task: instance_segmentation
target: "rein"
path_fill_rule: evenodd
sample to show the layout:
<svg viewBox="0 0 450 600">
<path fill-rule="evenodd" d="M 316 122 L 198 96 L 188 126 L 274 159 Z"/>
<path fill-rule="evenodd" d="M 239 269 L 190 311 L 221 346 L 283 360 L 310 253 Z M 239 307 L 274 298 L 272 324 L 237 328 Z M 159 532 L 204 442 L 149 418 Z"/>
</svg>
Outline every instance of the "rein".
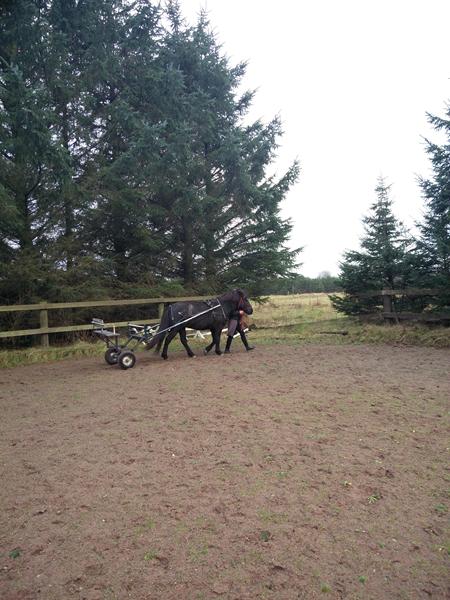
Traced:
<svg viewBox="0 0 450 600">
<path fill-rule="evenodd" d="M 238 311 L 243 310 L 244 302 L 242 296 L 240 296 L 237 308 Z M 245 312 L 244 310 L 244 314 L 240 314 L 239 317 L 239 323 L 241 326 L 244 322 L 244 318 Z"/>
<path fill-rule="evenodd" d="M 225 320 L 227 319 L 223 306 L 219 299 L 220 298 L 216 298 L 216 299 L 219 304 L 223 314 Z"/>
</svg>

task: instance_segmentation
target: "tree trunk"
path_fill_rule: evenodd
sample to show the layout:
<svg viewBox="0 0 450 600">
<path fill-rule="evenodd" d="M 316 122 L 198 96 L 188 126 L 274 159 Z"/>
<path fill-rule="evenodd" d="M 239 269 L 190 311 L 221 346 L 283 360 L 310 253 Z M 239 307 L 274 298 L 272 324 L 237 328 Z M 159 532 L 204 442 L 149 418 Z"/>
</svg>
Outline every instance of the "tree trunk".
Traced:
<svg viewBox="0 0 450 600">
<path fill-rule="evenodd" d="M 19 190 L 16 194 L 17 201 L 15 206 L 21 206 L 22 220 L 20 235 L 20 246 L 22 250 L 30 250 L 33 246 L 33 235 L 31 227 L 31 221 L 29 211 L 28 201 L 28 197 L 24 191 L 25 190 Z"/>
<path fill-rule="evenodd" d="M 113 241 L 114 251 L 114 265 L 117 278 L 120 282 L 125 282 L 128 278 L 127 274 L 128 272 L 128 260 L 126 256 L 126 249 L 121 241 L 115 240 Z"/>
<path fill-rule="evenodd" d="M 211 233 L 211 237 L 205 241 L 205 276 L 206 280 L 210 282 L 214 282 L 217 272 L 217 265 L 216 258 L 214 252 L 214 241 L 212 231 Z"/>
<path fill-rule="evenodd" d="M 182 273 L 184 284 L 189 287 L 191 287 L 193 283 L 193 226 L 189 219 L 183 219 L 183 244 L 184 242 L 182 260 Z"/>
<path fill-rule="evenodd" d="M 74 251 L 72 245 L 73 241 L 74 219 L 74 211 L 72 199 L 72 187 L 71 174 L 69 174 L 65 181 L 62 182 L 62 190 L 64 213 L 64 236 L 66 243 L 66 251 L 67 269 L 69 270 L 73 264 Z M 68 157 L 70 157 L 69 140 L 69 127 L 67 105 L 63 104 L 60 109 L 62 116 L 62 141 Z"/>
</svg>

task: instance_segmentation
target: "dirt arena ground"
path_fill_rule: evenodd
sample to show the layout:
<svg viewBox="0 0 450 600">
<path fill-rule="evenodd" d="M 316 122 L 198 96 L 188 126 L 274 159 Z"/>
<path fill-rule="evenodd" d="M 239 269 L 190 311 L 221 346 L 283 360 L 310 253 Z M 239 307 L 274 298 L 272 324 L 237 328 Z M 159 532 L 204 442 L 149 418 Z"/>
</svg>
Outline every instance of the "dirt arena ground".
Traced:
<svg viewBox="0 0 450 600">
<path fill-rule="evenodd" d="M 236 341 L 233 355 L 190 358 L 176 351 L 166 363 L 151 354 L 139 354 L 135 368 L 125 372 L 94 357 L 0 371 L 1 438 L 0 597 L 4 600 L 96 600 L 305 599 L 328 598 L 398 600 L 448 598 L 450 537 L 448 532 L 449 442 L 447 422 L 450 394 L 450 350 L 410 347 L 364 346 L 262 346 L 247 355 Z"/>
</svg>

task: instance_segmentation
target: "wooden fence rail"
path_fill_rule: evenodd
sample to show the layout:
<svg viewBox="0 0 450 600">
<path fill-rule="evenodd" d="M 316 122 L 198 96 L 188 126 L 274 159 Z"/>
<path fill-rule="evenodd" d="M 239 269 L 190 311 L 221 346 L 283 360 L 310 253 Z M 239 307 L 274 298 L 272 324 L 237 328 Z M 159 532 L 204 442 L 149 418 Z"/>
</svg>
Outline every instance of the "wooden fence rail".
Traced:
<svg viewBox="0 0 450 600">
<path fill-rule="evenodd" d="M 444 291 L 443 289 L 421 288 L 390 289 L 389 289 L 385 289 L 365 292 L 359 292 L 354 295 L 361 297 L 369 297 L 386 296 L 390 297 L 397 296 L 406 296 L 413 297 L 441 295 Z"/>
<path fill-rule="evenodd" d="M 404 289 L 384 289 L 380 291 L 371 291 L 354 294 L 360 298 L 381 297 L 383 305 L 383 316 L 385 321 L 398 323 L 401 320 L 413 320 L 432 323 L 442 323 L 450 321 L 450 314 L 446 313 L 430 313 L 396 312 L 394 301 L 395 296 L 419 297 L 428 296 L 439 296 L 445 293 L 449 294 L 450 290 L 426 288 L 406 288 Z"/>
<path fill-rule="evenodd" d="M 0 331 L 0 339 L 24 336 L 40 336 L 41 346 L 49 346 L 49 334 L 91 330 L 93 325 L 70 325 L 53 327 L 49 327 L 49 311 L 73 308 L 113 307 L 152 304 L 158 304 L 158 313 L 160 321 L 165 304 L 181 301 L 206 300 L 210 296 L 185 296 L 187 297 L 163 298 L 165 297 L 137 299 L 85 301 L 61 303 L 41 302 L 37 304 L 19 305 L 6 305 L 0 306 L 0 313 L 7 312 L 22 312 L 39 311 L 39 328 L 7 331 Z M 414 297 L 440 295 L 446 291 L 441 289 L 417 288 L 396 289 L 386 289 L 356 294 L 360 297 L 381 297 L 383 304 L 383 316 L 387 322 L 397 321 L 405 319 L 409 320 L 414 319 L 424 321 L 450 321 L 450 315 L 445 314 L 425 313 L 396 313 L 393 301 L 394 296 L 407 296 Z M 104 324 L 109 327 L 125 327 L 129 321 L 120 322 L 111 322 Z M 135 320 L 135 324 L 154 324 L 158 322 L 152 319 Z"/>
<path fill-rule="evenodd" d="M 92 330 L 92 325 L 74 325 L 53 327 L 49 327 L 49 322 L 48 311 L 53 310 L 58 310 L 70 308 L 85 308 L 105 306 L 110 307 L 138 305 L 153 304 L 158 304 L 158 310 L 159 320 L 161 319 L 165 304 L 182 301 L 203 300 L 208 299 L 210 296 L 186 296 L 188 297 L 165 298 L 155 298 L 120 300 L 106 300 L 57 303 L 42 302 L 38 304 L 20 305 L 4 305 L 0 306 L 0 312 L 22 312 L 39 311 L 39 328 L 21 330 L 5 331 L 0 332 L 0 339 L 24 336 L 32 336 L 37 335 L 41 336 L 41 346 L 49 346 L 49 334 L 88 330 Z M 119 327 L 126 326 L 129 321 L 105 323 L 109 327 Z M 137 324 L 154 324 L 158 322 L 153 319 L 132 321 Z"/>
</svg>

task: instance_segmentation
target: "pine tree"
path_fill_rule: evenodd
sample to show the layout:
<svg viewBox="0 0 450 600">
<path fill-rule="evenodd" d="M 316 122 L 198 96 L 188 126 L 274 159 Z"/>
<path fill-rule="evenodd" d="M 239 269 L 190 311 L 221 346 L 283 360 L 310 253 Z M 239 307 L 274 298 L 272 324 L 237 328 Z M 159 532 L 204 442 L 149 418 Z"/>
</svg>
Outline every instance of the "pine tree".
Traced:
<svg viewBox="0 0 450 600">
<path fill-rule="evenodd" d="M 429 121 L 437 131 L 442 131 L 446 137 L 446 142 L 440 145 L 427 141 L 427 153 L 431 160 L 433 175 L 431 179 L 422 178 L 419 180 L 425 202 L 425 211 L 423 222 L 419 224 L 420 238 L 417 245 L 418 265 L 418 284 L 432 288 L 440 288 L 449 291 L 433 299 L 437 306 L 450 306 L 450 103 L 447 107 L 446 118 L 428 115 Z"/>
<path fill-rule="evenodd" d="M 344 259 L 341 264 L 340 278 L 346 297 L 333 296 L 332 300 L 336 309 L 347 314 L 358 314 L 366 312 L 372 312 L 379 303 L 380 298 L 359 298 L 357 294 L 361 292 L 376 291 L 386 288 L 402 288 L 406 286 L 412 277 L 411 270 L 411 257 L 409 253 L 411 241 L 403 226 L 394 216 L 392 210 L 392 201 L 389 196 L 390 186 L 380 177 L 376 187 L 377 201 L 371 206 L 369 214 L 363 218 L 365 234 L 361 240 L 361 251 L 349 251 L 344 254 Z"/>
<path fill-rule="evenodd" d="M 107 273 L 119 283 L 129 283 L 134 281 L 149 282 L 166 275 L 164 265 L 169 259 L 170 241 L 167 237 L 167 212 L 162 198 L 157 196 L 158 189 L 157 182 L 161 159 L 160 131 L 165 120 L 163 81 L 164 75 L 158 62 L 160 39 L 159 10 L 147 3 L 135 3 L 131 10 L 121 10 L 119 19 L 112 22 L 111 43 L 115 50 L 116 61 L 107 67 L 103 76 L 102 113 L 96 120 L 100 130 L 97 135 L 95 158 L 84 183 L 86 191 L 93 201 L 85 213 L 86 227 L 82 236 L 86 250 L 94 251 L 97 260 L 104 263 Z"/>
<path fill-rule="evenodd" d="M 245 73 L 245 63 L 231 67 L 221 52 L 204 12 L 194 27 L 186 27 L 181 19 L 178 3 L 169 3 L 170 30 L 162 57 L 169 66 L 176 92 L 169 97 L 166 127 L 164 132 L 165 150 L 162 163 L 163 178 L 166 168 L 173 182 L 166 196 L 170 205 L 173 219 L 173 239 L 179 247 L 179 273 L 187 286 L 203 281 L 206 287 L 255 282 L 268 275 L 285 274 L 294 266 L 296 253 L 285 247 L 291 228 L 290 222 L 279 217 L 280 202 L 298 176 L 298 167 L 295 163 L 279 181 L 267 179 L 264 172 L 273 159 L 281 129 L 277 119 L 267 125 L 257 122 L 247 127 L 241 123 L 254 95 L 250 91 L 238 96 L 237 89 Z"/>
<path fill-rule="evenodd" d="M 1 145 L 0 168 L 0 294 L 6 302 L 32 300 L 45 294 L 45 282 L 48 266 L 42 256 L 41 249 L 52 235 L 54 222 L 53 191 L 57 184 L 55 173 L 63 166 L 64 160 L 52 135 L 54 116 L 50 106 L 48 94 L 41 76 L 40 59 L 43 40 L 46 34 L 44 20 L 45 4 L 30 0 L 16 0 L 2 3 L 0 17 L 0 138 Z"/>
<path fill-rule="evenodd" d="M 182 281 L 187 288 L 207 291 L 224 285 L 249 283 L 277 275 L 285 275 L 294 266 L 296 253 L 285 247 L 292 225 L 279 216 L 280 203 L 299 173 L 296 163 L 278 180 L 265 176 L 275 154 L 282 127 L 277 119 L 268 124 L 242 124 L 254 94 L 237 92 L 245 72 L 245 63 L 231 67 L 211 31 L 205 13 L 192 28 L 183 22 L 178 1 L 169 2 L 165 11 L 146 0 L 88 0 L 10 0 L 2 3 L 0 30 L 1 78 L 0 155 L 0 295 L 7 301 L 62 300 L 117 292 L 132 293 L 140 287 Z"/>
</svg>

